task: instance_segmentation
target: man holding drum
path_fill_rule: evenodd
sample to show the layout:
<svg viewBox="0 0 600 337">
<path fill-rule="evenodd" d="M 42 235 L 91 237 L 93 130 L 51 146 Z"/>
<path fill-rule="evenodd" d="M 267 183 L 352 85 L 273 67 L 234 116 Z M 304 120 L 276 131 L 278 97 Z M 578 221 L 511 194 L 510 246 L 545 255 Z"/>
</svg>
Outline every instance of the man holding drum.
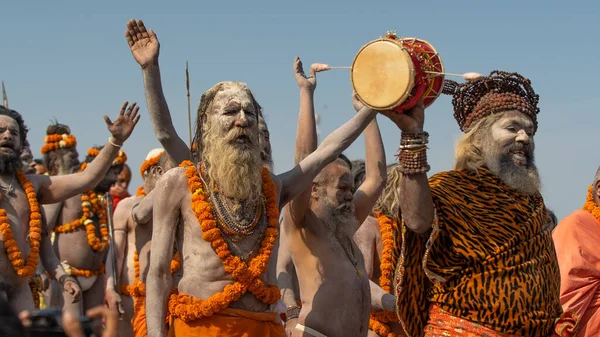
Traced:
<svg viewBox="0 0 600 337">
<path fill-rule="evenodd" d="M 444 92 L 453 95 L 454 115 L 463 133 L 457 145 L 455 169 L 437 174 L 427 179 L 428 166 L 426 154 L 428 135 L 424 130 L 424 106 L 422 102 L 404 114 L 393 112 L 385 113 L 401 130 L 399 162 L 403 175 L 398 185 L 403 225 L 407 229 L 402 241 L 402 253 L 395 277 L 398 316 L 408 336 L 468 335 L 505 336 L 572 336 L 575 320 L 575 315 L 563 313 L 559 299 L 560 274 L 550 231 L 545 224 L 550 221 L 539 190 L 541 183 L 534 161 L 534 135 L 537 129 L 538 97 L 534 92 L 529 80 L 516 73 L 493 71 L 490 75 L 460 85 L 447 81 Z"/>
</svg>

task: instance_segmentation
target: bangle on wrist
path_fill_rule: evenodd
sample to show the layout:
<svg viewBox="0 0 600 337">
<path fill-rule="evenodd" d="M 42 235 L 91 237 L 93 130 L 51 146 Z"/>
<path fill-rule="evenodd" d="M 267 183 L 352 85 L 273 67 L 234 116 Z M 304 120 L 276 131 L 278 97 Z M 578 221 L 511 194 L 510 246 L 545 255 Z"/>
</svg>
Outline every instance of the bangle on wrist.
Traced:
<svg viewBox="0 0 600 337">
<path fill-rule="evenodd" d="M 290 307 L 286 308 L 286 321 L 288 321 L 291 319 L 298 318 L 301 308 L 297 306 L 288 306 Z"/>
<path fill-rule="evenodd" d="M 431 168 L 428 164 L 426 151 L 427 147 L 429 134 L 426 132 L 416 132 L 408 133 L 402 132 L 399 149 L 397 156 L 399 160 L 399 168 L 400 172 L 407 175 L 414 174 L 420 174 L 428 172 Z"/>
<path fill-rule="evenodd" d="M 108 142 L 115 147 L 120 148 L 122 147 L 122 145 L 118 145 L 116 142 L 118 141 L 113 137 L 112 136 L 108 138 Z"/>
</svg>

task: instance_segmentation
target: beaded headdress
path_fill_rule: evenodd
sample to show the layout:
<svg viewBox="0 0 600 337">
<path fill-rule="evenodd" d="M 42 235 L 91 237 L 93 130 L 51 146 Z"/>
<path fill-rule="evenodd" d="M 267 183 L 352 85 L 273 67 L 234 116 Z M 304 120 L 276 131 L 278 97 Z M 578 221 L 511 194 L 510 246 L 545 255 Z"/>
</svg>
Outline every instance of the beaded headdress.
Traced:
<svg viewBox="0 0 600 337">
<path fill-rule="evenodd" d="M 452 102 L 454 109 L 454 116 L 457 121 L 461 131 L 465 132 L 478 121 L 492 114 L 504 111 L 513 110 L 520 111 L 531 119 L 534 125 L 534 133 L 537 129 L 537 114 L 541 111 L 538 107 L 539 97 L 531 86 L 531 81 L 517 73 L 512 73 L 495 70 L 488 76 L 482 76 L 475 80 L 460 84 L 450 80 L 445 81 L 443 93 L 453 96 Z"/>
</svg>

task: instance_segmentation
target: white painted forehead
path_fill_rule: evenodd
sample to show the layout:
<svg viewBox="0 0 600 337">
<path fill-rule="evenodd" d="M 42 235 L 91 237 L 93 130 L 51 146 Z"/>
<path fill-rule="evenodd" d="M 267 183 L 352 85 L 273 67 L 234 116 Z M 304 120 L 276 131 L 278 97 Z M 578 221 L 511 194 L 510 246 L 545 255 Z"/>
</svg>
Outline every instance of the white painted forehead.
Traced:
<svg viewBox="0 0 600 337">
<path fill-rule="evenodd" d="M 517 110 L 510 110 L 505 112 L 504 112 L 502 116 L 500 117 L 499 121 L 514 120 L 519 122 L 525 126 L 533 126 L 533 122 L 531 118 L 525 114 Z"/>
</svg>

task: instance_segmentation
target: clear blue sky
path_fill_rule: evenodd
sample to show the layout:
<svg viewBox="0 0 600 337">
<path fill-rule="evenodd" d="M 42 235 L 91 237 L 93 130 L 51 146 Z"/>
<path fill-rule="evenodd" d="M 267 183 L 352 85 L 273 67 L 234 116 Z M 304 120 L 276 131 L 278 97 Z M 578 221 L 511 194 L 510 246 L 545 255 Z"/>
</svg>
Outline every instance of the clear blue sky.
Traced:
<svg viewBox="0 0 600 337">
<path fill-rule="evenodd" d="M 587 188 L 600 162 L 595 136 L 600 119 L 598 90 L 600 74 L 598 60 L 599 5 L 593 1 L 439 1 L 435 2 L 383 1 L 229 1 L 149 1 L 145 2 L 121 1 L 4 1 L 0 10 L 0 77 L 6 84 L 10 106 L 23 114 L 30 129 L 30 139 L 35 155 L 39 155 L 46 127 L 53 117 L 72 126 L 82 157 L 90 145 L 104 144 L 108 136 L 101 114 L 115 115 L 124 100 L 141 103 L 143 117 L 131 139 L 124 145 L 135 176 L 129 191 L 134 193 L 141 180 L 136 172 L 148 151 L 158 146 L 146 114 L 141 72 L 130 53 L 124 37 L 125 23 L 130 18 L 141 19 L 158 34 L 161 45 L 160 62 L 166 96 L 177 128 L 182 137 L 187 140 L 187 107 L 185 91 L 185 61 L 190 60 L 192 111 L 196 109 L 201 93 L 220 80 L 239 80 L 247 83 L 264 109 L 271 133 L 276 171 L 281 172 L 292 167 L 293 150 L 299 94 L 292 72 L 293 59 L 298 54 L 307 66 L 315 62 L 349 66 L 362 45 L 395 28 L 400 36 L 414 36 L 430 41 L 441 54 L 447 71 L 457 73 L 472 71 L 486 74 L 495 69 L 519 72 L 531 79 L 541 101 L 540 128 L 536 136 L 537 159 L 544 185 L 543 194 L 549 207 L 561 218 L 583 205 Z M 333 70 L 318 76 L 316 108 L 321 117 L 321 134 L 326 135 L 353 115 L 349 70 Z M 452 168 L 454 143 L 460 132 L 453 118 L 450 97 L 441 97 L 426 112 L 426 130 L 431 133 L 429 156 L 433 173 Z M 389 120 L 379 117 L 389 163 L 393 162 L 400 133 Z M 346 153 L 354 160 L 365 156 L 362 136 Z"/>
</svg>

